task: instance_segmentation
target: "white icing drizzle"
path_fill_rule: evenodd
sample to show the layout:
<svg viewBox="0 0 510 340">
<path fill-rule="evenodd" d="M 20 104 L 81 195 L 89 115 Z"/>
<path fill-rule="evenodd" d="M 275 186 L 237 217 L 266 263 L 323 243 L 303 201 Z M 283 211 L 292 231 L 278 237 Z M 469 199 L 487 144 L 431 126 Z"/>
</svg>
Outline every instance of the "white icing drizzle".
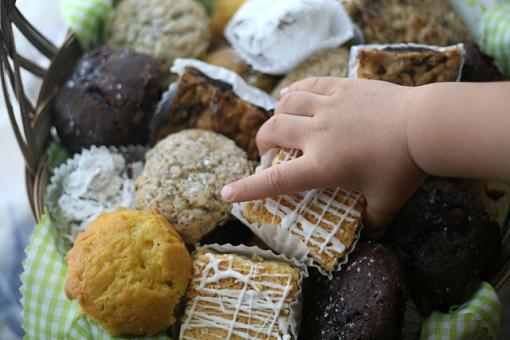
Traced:
<svg viewBox="0 0 510 340">
<path fill-rule="evenodd" d="M 214 336 L 219 339 L 230 339 L 234 336 L 244 339 L 290 339 L 289 331 L 290 325 L 288 318 L 290 307 L 289 294 L 292 288 L 292 278 L 290 274 L 276 273 L 260 273 L 261 265 L 254 262 L 251 263 L 248 273 L 243 273 L 233 266 L 234 255 L 219 255 L 211 253 L 204 253 L 207 258 L 206 263 L 196 259 L 193 267 L 201 269 L 200 276 L 195 275 L 191 283 L 197 294 L 188 305 L 185 312 L 185 320 L 181 326 L 180 339 L 190 340 L 197 339 L 189 335 L 189 331 L 195 329 L 212 328 L 221 329 L 227 332 L 226 336 Z M 242 283 L 242 289 L 219 289 L 218 285 L 223 281 L 233 279 L 238 283 Z M 276 281 L 285 282 L 282 286 Z M 210 339 L 214 334 L 208 334 Z M 243 322 L 240 317 L 248 321 Z"/>
<path fill-rule="evenodd" d="M 339 187 L 335 189 L 310 190 L 293 196 L 285 195 L 280 196 L 276 199 L 268 198 L 255 203 L 252 209 L 259 209 L 263 203 L 264 208 L 273 215 L 271 224 L 278 224 L 283 228 L 300 237 L 307 246 L 312 245 L 320 249 L 318 253 L 309 247 L 311 253 L 318 255 L 324 254 L 329 257 L 334 257 L 345 252 L 346 247 L 338 237 L 343 233 L 342 226 L 346 223 L 353 223 L 361 218 L 361 212 L 355 209 L 356 205 L 362 200 L 362 195 Z M 299 150 L 291 150 L 287 152 L 282 151 L 284 156 L 277 160 L 283 162 L 296 158 L 299 154 Z M 325 214 L 335 216 L 338 222 L 330 221 Z M 312 216 L 315 221 L 311 221 L 305 214 Z M 337 201 L 338 196 L 343 197 L 342 201 Z"/>
</svg>

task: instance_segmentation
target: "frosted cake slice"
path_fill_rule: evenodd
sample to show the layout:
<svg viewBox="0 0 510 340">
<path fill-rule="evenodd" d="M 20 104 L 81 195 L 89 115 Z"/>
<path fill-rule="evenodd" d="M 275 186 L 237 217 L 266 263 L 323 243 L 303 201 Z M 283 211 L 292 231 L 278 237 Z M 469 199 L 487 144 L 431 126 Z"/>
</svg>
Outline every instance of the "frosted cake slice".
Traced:
<svg viewBox="0 0 510 340">
<path fill-rule="evenodd" d="M 288 238 L 292 237 L 299 242 L 299 246 L 306 248 L 307 257 L 326 271 L 336 270 L 357 239 L 361 226 L 361 221 L 365 206 L 365 201 L 361 194 L 340 188 L 313 190 L 297 194 L 276 196 L 265 199 L 242 204 L 241 219 L 248 223 L 249 227 L 273 249 L 284 254 L 289 257 L 295 257 L 289 246 Z M 272 165 L 298 157 L 298 150 L 280 150 L 273 160 Z"/>
<path fill-rule="evenodd" d="M 197 250 L 193 260 L 193 275 L 191 284 L 187 294 L 188 300 L 179 338 L 187 340 L 205 339 L 295 339 L 295 335 L 291 333 L 293 323 L 292 304 L 297 302 L 300 291 L 299 281 L 301 276 L 300 269 L 295 268 L 286 263 L 274 261 L 267 261 L 257 258 L 249 259 L 243 256 L 232 254 L 220 254 L 204 248 Z"/>
</svg>

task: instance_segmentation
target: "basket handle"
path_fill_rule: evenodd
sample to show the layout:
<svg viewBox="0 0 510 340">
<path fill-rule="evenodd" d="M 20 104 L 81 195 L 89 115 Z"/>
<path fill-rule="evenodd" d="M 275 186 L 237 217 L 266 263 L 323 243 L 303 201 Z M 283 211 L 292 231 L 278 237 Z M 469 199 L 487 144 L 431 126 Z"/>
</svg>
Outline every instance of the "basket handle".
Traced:
<svg viewBox="0 0 510 340">
<path fill-rule="evenodd" d="M 19 70 L 23 69 L 42 79 L 46 74 L 47 70 L 30 60 L 17 53 L 13 30 L 13 24 L 23 35 L 42 55 L 51 60 L 56 54 L 58 50 L 54 45 L 31 25 L 15 6 L 16 0 L 0 0 L 0 76 L 7 112 L 16 138 L 26 163 L 30 175 L 34 176 L 37 170 L 37 165 L 42 155 L 37 154 L 33 129 L 33 125 L 36 115 L 36 111 L 26 94 Z M 21 127 L 17 120 L 10 95 L 12 91 L 19 106 L 21 120 Z"/>
</svg>

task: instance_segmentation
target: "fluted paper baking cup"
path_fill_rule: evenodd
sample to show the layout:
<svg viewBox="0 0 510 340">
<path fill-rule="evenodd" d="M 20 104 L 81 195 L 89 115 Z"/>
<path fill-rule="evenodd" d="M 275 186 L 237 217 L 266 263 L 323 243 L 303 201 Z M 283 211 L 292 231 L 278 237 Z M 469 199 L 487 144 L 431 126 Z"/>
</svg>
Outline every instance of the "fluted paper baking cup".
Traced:
<svg viewBox="0 0 510 340">
<path fill-rule="evenodd" d="M 290 324 L 289 328 L 294 340 L 298 338 L 299 329 L 301 321 L 303 299 L 302 294 L 302 287 L 304 278 L 308 277 L 307 267 L 297 260 L 288 257 L 282 254 L 277 254 L 270 250 L 264 250 L 256 246 L 250 246 L 240 245 L 236 246 L 229 244 L 222 245 L 216 244 L 211 244 L 209 245 L 199 246 L 195 252 L 201 249 L 211 250 L 219 254 L 233 254 L 243 256 L 249 259 L 256 257 L 264 260 L 285 263 L 300 270 L 300 277 L 298 281 L 298 286 L 297 299 L 289 304 L 290 313 L 288 319 Z M 181 327 L 179 339 L 183 338 L 186 322 L 187 315 L 185 315 Z M 249 296 L 251 294 L 259 294 L 258 288 L 254 287 L 250 292 L 246 292 L 245 296 Z"/>
<path fill-rule="evenodd" d="M 65 245 L 70 246 L 74 241 L 75 237 L 102 213 L 112 211 L 120 207 L 131 208 L 134 196 L 134 181 L 143 169 L 143 164 L 146 148 L 142 146 L 109 147 L 103 146 L 98 147 L 94 146 L 89 149 L 84 149 L 55 170 L 46 191 L 45 201 L 51 217 L 60 236 L 65 239 Z M 60 250 L 65 252 L 65 248 Z"/>
</svg>

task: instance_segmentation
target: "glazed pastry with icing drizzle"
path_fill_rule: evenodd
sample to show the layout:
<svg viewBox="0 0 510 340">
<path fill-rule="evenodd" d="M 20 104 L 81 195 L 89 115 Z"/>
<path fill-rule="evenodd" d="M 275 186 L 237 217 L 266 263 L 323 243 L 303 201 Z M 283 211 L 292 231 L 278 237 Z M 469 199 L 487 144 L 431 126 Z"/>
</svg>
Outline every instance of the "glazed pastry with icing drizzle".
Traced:
<svg viewBox="0 0 510 340">
<path fill-rule="evenodd" d="M 205 339 L 295 339 L 297 335 L 292 333 L 291 320 L 291 304 L 297 300 L 300 293 L 299 283 L 301 271 L 286 263 L 274 261 L 266 261 L 259 258 L 250 259 L 236 254 L 219 254 L 208 249 L 201 248 L 196 252 L 193 262 L 193 275 L 191 285 L 188 291 L 188 301 L 185 312 L 179 338 L 184 340 Z"/>
<path fill-rule="evenodd" d="M 365 206 L 365 201 L 361 194 L 340 188 L 315 190 L 289 195 L 275 196 L 265 199 L 241 204 L 234 206 L 233 213 L 245 223 L 274 250 L 280 252 L 289 257 L 297 258 L 296 248 L 304 249 L 304 258 L 308 265 L 314 264 L 327 272 L 337 270 L 345 256 L 350 251 L 358 237 L 361 226 L 362 217 Z M 272 151 L 273 155 L 277 152 L 270 165 L 274 165 L 299 157 L 299 151 L 295 150 Z M 267 167 L 267 160 L 263 159 L 260 169 Z"/>
</svg>

